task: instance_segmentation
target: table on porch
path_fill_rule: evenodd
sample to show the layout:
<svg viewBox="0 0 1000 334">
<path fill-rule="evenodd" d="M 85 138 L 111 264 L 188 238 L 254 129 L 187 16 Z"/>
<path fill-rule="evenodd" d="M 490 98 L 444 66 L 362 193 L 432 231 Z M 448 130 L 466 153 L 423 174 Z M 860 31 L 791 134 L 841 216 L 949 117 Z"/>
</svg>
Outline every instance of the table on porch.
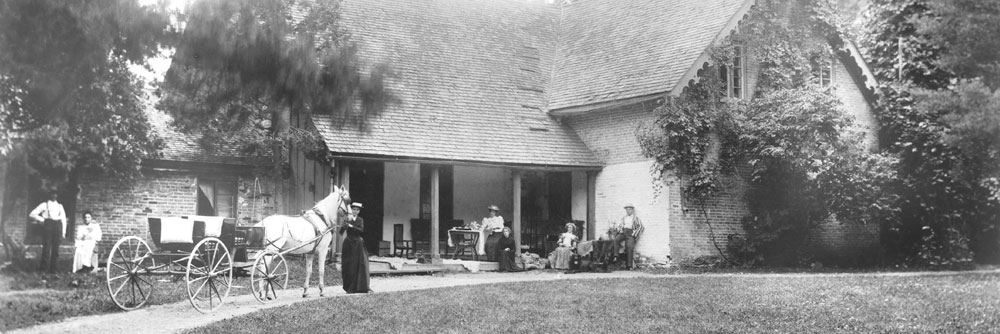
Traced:
<svg viewBox="0 0 1000 334">
<path fill-rule="evenodd" d="M 479 254 L 478 250 L 479 246 L 479 242 L 485 242 L 483 231 L 479 230 L 453 228 L 448 230 L 448 246 L 454 249 L 452 257 L 453 259 L 457 257 L 461 251 L 464 255 L 464 251 L 468 248 L 471 248 L 473 255 L 473 259 L 478 261 Z"/>
</svg>

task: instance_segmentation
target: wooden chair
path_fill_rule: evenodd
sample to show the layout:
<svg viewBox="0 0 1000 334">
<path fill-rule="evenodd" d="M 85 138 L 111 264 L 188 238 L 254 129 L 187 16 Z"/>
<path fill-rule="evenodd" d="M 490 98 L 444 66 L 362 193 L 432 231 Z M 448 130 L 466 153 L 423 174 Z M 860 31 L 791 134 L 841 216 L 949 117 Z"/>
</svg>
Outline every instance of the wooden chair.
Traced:
<svg viewBox="0 0 1000 334">
<path fill-rule="evenodd" d="M 394 251 L 394 255 L 398 257 L 406 257 L 408 258 L 413 255 L 414 249 L 413 240 L 403 240 L 403 224 L 394 224 L 394 232 L 393 241 Z"/>
</svg>

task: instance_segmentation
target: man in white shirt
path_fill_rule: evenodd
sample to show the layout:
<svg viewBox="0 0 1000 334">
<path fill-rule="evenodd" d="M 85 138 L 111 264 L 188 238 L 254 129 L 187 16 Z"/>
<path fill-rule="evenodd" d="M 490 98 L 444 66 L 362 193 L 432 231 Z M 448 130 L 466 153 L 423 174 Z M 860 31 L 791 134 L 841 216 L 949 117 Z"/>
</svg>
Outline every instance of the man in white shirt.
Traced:
<svg viewBox="0 0 1000 334">
<path fill-rule="evenodd" d="M 614 256 L 617 256 L 619 252 L 619 243 L 625 242 L 625 255 L 626 265 L 629 270 L 635 269 L 634 256 L 634 248 L 637 239 L 644 229 L 642 222 L 635 214 L 635 207 L 631 204 L 626 204 L 624 207 L 626 214 L 623 218 L 617 221 L 613 224 L 612 229 L 615 234 L 612 246 Z"/>
<path fill-rule="evenodd" d="M 29 217 L 37 223 L 43 224 L 42 241 L 42 253 L 40 259 L 40 271 L 46 270 L 51 273 L 55 273 L 57 266 L 59 245 L 66 232 L 67 224 L 66 214 L 62 205 L 56 201 L 58 197 L 57 192 L 52 191 L 47 201 L 40 204 L 30 212 Z"/>
</svg>

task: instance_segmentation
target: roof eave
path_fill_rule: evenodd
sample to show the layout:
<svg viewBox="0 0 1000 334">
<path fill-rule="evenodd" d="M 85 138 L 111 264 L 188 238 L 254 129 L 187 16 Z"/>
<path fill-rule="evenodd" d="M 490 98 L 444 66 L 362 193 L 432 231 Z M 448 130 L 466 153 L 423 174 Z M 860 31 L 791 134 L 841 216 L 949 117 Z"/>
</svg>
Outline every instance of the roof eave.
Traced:
<svg viewBox="0 0 1000 334">
<path fill-rule="evenodd" d="M 585 163 L 578 165 L 545 164 L 529 163 L 515 163 L 465 160 L 441 159 L 421 157 L 386 155 L 364 154 L 345 152 L 331 152 L 331 157 L 335 159 L 366 161 L 372 161 L 402 163 L 414 163 L 436 165 L 445 165 L 500 168 L 506 168 L 522 170 L 563 171 L 597 171 L 602 169 L 603 165 L 599 163 Z"/>
<path fill-rule="evenodd" d="M 668 88 L 670 96 L 678 96 L 683 92 L 683 88 L 688 86 L 697 76 L 698 71 L 703 67 L 703 64 L 710 62 L 710 49 L 723 41 L 738 27 L 740 21 L 744 18 L 755 3 L 755 0 L 745 0 L 743 4 L 730 18 L 727 23 L 719 32 L 710 44 L 708 45 L 688 68 L 678 81 Z"/>
</svg>

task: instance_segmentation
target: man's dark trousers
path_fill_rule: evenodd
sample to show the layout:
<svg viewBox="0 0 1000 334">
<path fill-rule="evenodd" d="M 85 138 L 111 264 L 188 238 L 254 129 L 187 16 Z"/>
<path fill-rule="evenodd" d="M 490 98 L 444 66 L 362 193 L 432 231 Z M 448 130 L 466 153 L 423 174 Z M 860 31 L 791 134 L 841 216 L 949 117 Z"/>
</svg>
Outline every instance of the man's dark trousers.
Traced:
<svg viewBox="0 0 1000 334">
<path fill-rule="evenodd" d="M 58 259 L 59 247 L 62 237 L 62 223 L 58 220 L 46 219 L 43 224 L 42 243 L 42 253 L 40 259 L 40 266 L 39 270 L 44 271 L 46 270 L 51 273 L 55 273 L 56 271 Z"/>
</svg>

